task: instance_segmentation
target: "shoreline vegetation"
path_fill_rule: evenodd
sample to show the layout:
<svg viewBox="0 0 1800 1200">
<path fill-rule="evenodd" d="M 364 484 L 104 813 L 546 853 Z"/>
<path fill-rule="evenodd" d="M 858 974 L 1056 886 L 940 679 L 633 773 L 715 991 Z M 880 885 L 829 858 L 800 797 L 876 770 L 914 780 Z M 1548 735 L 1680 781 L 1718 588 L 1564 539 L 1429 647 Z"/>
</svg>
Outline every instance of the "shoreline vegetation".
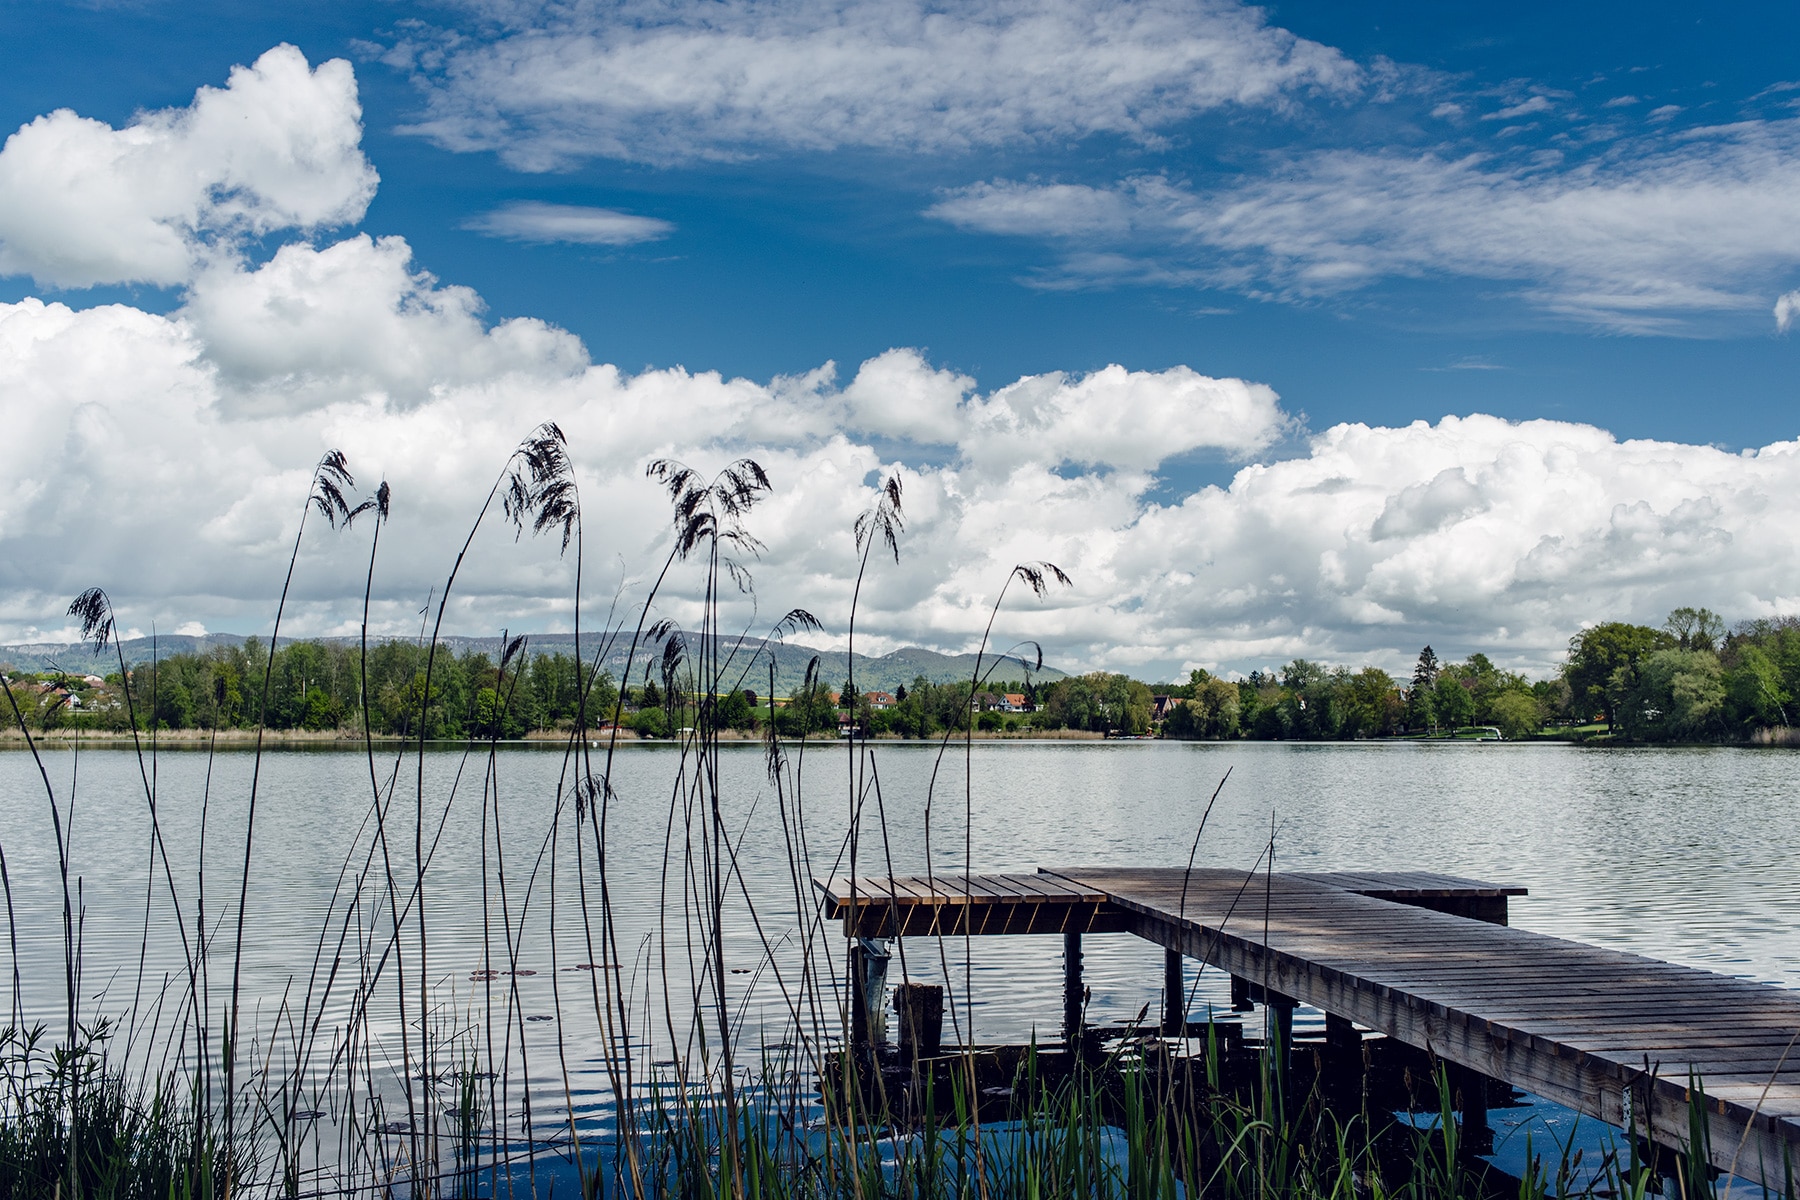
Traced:
<svg viewBox="0 0 1800 1200">
<path fill-rule="evenodd" d="M 1365 744 L 1576 744 L 1591 748 L 1661 746 L 1672 748 L 1800 748 L 1800 727 L 1775 726 L 1757 729 L 1744 741 L 1658 739 L 1654 744 L 1608 736 L 1602 723 L 1576 729 L 1550 728 L 1523 738 L 1494 737 L 1491 727 L 1470 726 L 1459 730 L 1358 739 Z M 134 739 L 129 731 L 56 729 L 27 736 L 15 727 L 0 729 L 0 750 L 26 750 L 31 743 L 42 750 L 131 750 L 141 741 L 145 750 L 152 749 L 148 734 Z M 420 744 L 419 739 L 393 735 L 364 736 L 352 730 L 265 730 L 259 743 L 265 748 L 306 748 L 360 753 L 369 745 L 390 751 Z M 1214 744 L 1224 739 L 1167 737 L 1162 735 L 1112 736 L 1100 731 L 1067 729 L 968 730 L 956 735 L 980 743 L 1050 744 L 1071 742 L 1130 743 L 1170 741 Z M 155 748 L 172 751 L 254 751 L 259 741 L 255 730 L 159 730 Z M 498 749 L 558 750 L 566 746 L 569 734 L 559 731 L 532 731 L 517 738 L 489 740 Z M 679 748 L 684 738 L 646 735 L 622 728 L 616 743 L 621 747 Z M 879 745 L 937 747 L 940 739 L 885 733 L 855 740 Z M 721 730 L 714 739 L 722 746 L 759 747 L 767 736 L 755 731 Z M 468 739 L 426 739 L 425 748 L 457 752 L 466 748 Z M 1330 744 L 1344 739 L 1279 739 L 1292 744 Z M 610 730 L 593 730 L 590 737 L 610 738 Z"/>
<path fill-rule="evenodd" d="M 786 705 L 753 691 L 722 618 L 721 590 L 750 587 L 738 557 L 756 553 L 748 516 L 774 486 L 754 460 L 738 460 L 710 478 L 663 460 L 646 471 L 672 503 L 670 546 L 651 587 L 581 655 L 531 657 L 521 637 L 491 658 L 444 651 L 437 640 L 463 564 L 485 522 L 559 538 L 571 562 L 576 629 L 583 599 L 581 498 L 561 430 L 546 423 L 508 454 L 440 588 L 425 645 L 368 642 L 367 617 L 391 495 L 385 482 L 361 502 L 342 454 L 326 453 L 312 475 L 268 644 L 132 667 L 117 644 L 112 599 L 93 587 L 69 608 L 95 652 L 114 651 L 118 677 L 4 678 L 7 715 L 37 765 L 0 834 L 12 975 L 0 1050 L 0 1195 L 28 1200 L 225 1200 L 239 1196 L 714 1198 L 718 1200 L 993 1200 L 1046 1196 L 1282 1200 L 1642 1200 L 1672 1170 L 1686 1200 L 1711 1200 L 1703 1093 L 1694 1080 L 1695 1136 L 1683 1152 L 1646 1162 L 1633 1135 L 1585 1166 L 1562 1145 L 1527 1145 L 1524 1174 L 1506 1177 L 1462 1142 L 1447 1075 L 1428 1057 L 1403 1071 L 1406 1096 L 1385 1102 L 1365 1088 L 1334 1099 L 1287 1076 L 1281 1045 L 1246 1060 L 1210 1022 L 1203 1052 L 1166 1067 L 1170 1044 L 1143 1016 L 1051 1079 L 1034 1044 L 995 1082 L 976 1038 L 977 986 L 968 932 L 910 939 L 939 968 L 942 1050 L 927 1064 L 916 1036 L 899 1093 L 853 1033 L 886 999 L 847 985 L 856 948 L 825 917 L 808 881 L 893 866 L 894 847 L 877 765 L 882 739 L 838 736 L 840 725 L 932 736 L 937 752 L 917 832 L 928 877 L 1011 852 L 977 840 L 973 747 L 977 734 L 1147 732 L 1153 689 L 1119 675 L 1041 682 L 1042 651 L 988 651 L 1007 602 L 1072 582 L 1053 563 L 1020 562 L 998 584 L 968 680 L 911 687 L 888 703 L 848 680 L 834 695 L 813 661 Z M 290 930 L 252 884 L 272 852 L 265 752 L 278 738 L 336 746 L 347 727 L 369 760 L 365 818 L 314 825 L 319 851 L 341 863 L 329 901 Z M 109 854 L 106 871 L 143 871 L 122 911 L 99 912 L 84 886 L 91 821 L 117 821 L 76 772 L 50 771 L 40 755 L 88 726 L 137 752 L 146 830 L 141 854 Z M 362 639 L 354 652 L 277 641 L 303 538 L 367 529 Z M 1231 684 L 1196 674 L 1162 722 L 1220 695 L 1319 721 L 1340 676 L 1296 665 L 1294 680 Z M 223 805 L 210 767 L 196 790 L 155 771 L 160 753 L 223 744 L 255 753 L 243 808 Z M 891 475 L 853 527 L 857 598 L 873 563 L 900 555 L 901 481 Z M 553 794 L 523 806 L 500 746 L 539 729 L 564 755 Z M 665 771 L 646 787 L 614 776 L 615 752 L 630 735 L 672 734 Z M 673 573 L 706 599 L 691 627 L 651 619 Z M 756 738 L 766 769 L 746 788 L 719 767 L 728 743 Z M 87 934 L 99 919 L 128 932 L 137 966 L 101 962 Z M 522 996 L 531 942 L 550 947 L 552 1003 Z M 436 854 L 454 809 L 480 843 L 454 867 Z M 285 980 L 259 980 L 243 949 L 257 939 L 293 967 Z M 427 783 L 426 753 L 449 743 L 465 758 L 448 783 Z M 30 880 L 9 865 L 32 813 L 42 829 Z M 827 789 L 807 769 L 809 747 L 849 766 Z M 650 849 L 620 831 L 626 805 L 659 834 Z M 791 608 L 768 639 L 820 627 L 808 611 Z M 1211 801 L 1194 815 L 1189 862 L 1206 846 Z M 578 1054 L 597 1083 L 577 1097 L 567 1068 Z M 1274 828 L 1249 872 L 1275 870 Z M 450 951 L 446 927 L 480 932 L 478 943 Z M 741 854 L 753 822 L 772 857 Z M 601 668 L 622 647 L 624 688 Z M 121 974 L 118 990 L 91 987 L 108 966 Z M 556 966 L 559 939 L 585 961 Z M 622 886 L 647 865 L 657 887 Z M 1792 1175 L 1765 1183 L 1798 1200 Z"/>
<path fill-rule="evenodd" d="M 744 685 L 761 666 L 774 678 L 777 642 L 761 642 L 717 695 L 705 695 L 690 674 L 659 678 L 652 662 L 625 688 L 596 661 L 583 696 L 583 665 L 570 652 L 532 652 L 529 638 L 511 643 L 518 664 L 511 675 L 487 651 L 392 639 L 365 649 L 341 639 L 291 641 L 268 651 L 258 638 L 121 666 L 107 675 L 8 671 L 24 725 L 40 733 L 119 734 L 128 728 L 123 682 L 129 677 L 143 728 L 167 737 L 217 733 L 226 744 L 253 730 L 285 744 L 352 739 L 551 741 L 570 738 L 581 706 L 585 732 L 664 741 L 709 720 L 722 741 L 754 739 L 770 724 L 782 736 L 854 732 L 858 737 L 928 739 L 949 730 L 989 737 L 1150 737 L 1193 740 L 1537 739 L 1605 743 L 1800 745 L 1788 715 L 1800 693 L 1800 618 L 1748 621 L 1731 630 L 1709 609 L 1678 608 L 1660 628 L 1609 621 L 1571 638 L 1567 660 L 1554 677 L 1537 681 L 1500 669 L 1483 653 L 1445 663 L 1426 645 L 1407 681 L 1370 665 L 1354 671 L 1297 658 L 1278 670 L 1229 679 L 1194 669 L 1185 681 L 1148 683 L 1111 671 L 1046 677 L 1042 663 L 989 655 L 989 673 L 977 682 L 918 677 L 890 692 L 813 684 L 781 698 Z M 268 691 L 260 707 L 252 683 L 266 658 Z M 426 662 L 434 666 L 429 698 L 423 684 Z"/>
<path fill-rule="evenodd" d="M 391 749 L 419 744 L 419 739 L 390 734 L 365 737 L 355 730 L 300 730 L 263 731 L 262 746 L 306 746 L 360 751 L 367 744 Z M 60 728 L 32 735 L 31 742 L 44 749 L 78 745 L 84 748 L 132 748 L 140 739 L 149 750 L 150 735 L 121 731 Z M 257 731 L 241 729 L 211 730 L 192 728 L 157 732 L 157 746 L 166 749 L 205 749 L 215 744 L 220 750 L 254 748 L 258 741 Z M 977 741 L 1013 741 L 1046 742 L 1109 740 L 1104 733 L 1086 730 L 1055 730 L 975 731 L 966 735 Z M 569 742 L 567 731 L 531 731 L 517 738 L 489 739 L 487 743 L 498 747 L 560 749 Z M 725 745 L 762 746 L 767 738 L 761 731 L 717 730 L 716 740 Z M 679 746 L 686 738 L 647 736 L 622 728 L 620 745 Z M 27 736 L 15 727 L 0 731 L 0 746 L 21 749 L 27 746 Z M 908 738 L 898 734 L 881 734 L 871 740 L 883 743 L 912 743 L 936 747 L 938 738 Z M 467 738 L 426 739 L 427 748 L 459 750 L 467 748 Z M 589 738 L 608 739 L 610 729 L 590 730 Z"/>
</svg>

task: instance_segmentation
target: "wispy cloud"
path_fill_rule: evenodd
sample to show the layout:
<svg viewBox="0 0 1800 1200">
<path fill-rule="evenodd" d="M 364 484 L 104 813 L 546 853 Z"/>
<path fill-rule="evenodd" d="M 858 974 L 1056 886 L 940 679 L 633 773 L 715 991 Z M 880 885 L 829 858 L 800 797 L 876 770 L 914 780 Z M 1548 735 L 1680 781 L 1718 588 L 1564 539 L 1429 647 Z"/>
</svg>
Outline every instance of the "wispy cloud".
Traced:
<svg viewBox="0 0 1800 1200">
<path fill-rule="evenodd" d="M 1533 95 L 1527 99 L 1483 116 L 1483 121 L 1511 120 L 1522 117 L 1552 111 L 1556 105 L 1545 95 Z"/>
<path fill-rule="evenodd" d="M 1614 144 L 1596 158 L 1564 167 L 1554 154 L 1517 161 L 1475 154 L 1328 151 L 1288 160 L 1278 169 L 1206 189 L 1157 173 L 1133 176 L 1106 187 L 997 180 L 947 192 L 926 213 L 966 230 L 1040 237 L 1065 250 L 1059 269 L 1069 282 L 1195 282 L 1264 297 L 1306 301 L 1399 279 L 1455 276 L 1502 281 L 1520 301 L 1542 312 L 1623 332 L 1682 332 L 1700 315 L 1765 312 L 1770 283 L 1800 265 L 1800 224 L 1793 216 L 1793 197 L 1800 192 L 1800 121 L 1786 120 L 1687 131 L 1680 136 Z"/>
<path fill-rule="evenodd" d="M 1466 356 L 1442 365 L 1422 367 L 1421 370 L 1432 372 L 1489 371 L 1506 370 L 1504 366 L 1484 356 Z"/>
<path fill-rule="evenodd" d="M 1778 333 L 1788 333 L 1800 319 L 1800 289 L 1782 295 L 1778 298 L 1774 307 L 1774 314 Z"/>
<path fill-rule="evenodd" d="M 507 32 L 496 41 L 420 35 L 390 48 L 386 60 L 413 72 L 428 90 L 428 112 L 409 128 L 455 150 L 494 150 L 515 167 L 540 171 L 595 157 L 666 163 L 856 146 L 907 153 L 955 151 L 1112 134 L 1155 146 L 1175 124 L 1220 107 L 1281 108 L 1305 93 L 1348 94 L 1360 88 L 1365 72 L 1338 51 L 1269 25 L 1260 9 L 1224 0 L 987 0 L 945 7 L 920 0 L 721 0 L 704 5 L 514 3 L 488 6 Z"/>
<path fill-rule="evenodd" d="M 466 222 L 464 228 L 497 237 L 529 243 L 568 243 L 621 246 L 659 240 L 674 232 L 675 226 L 668 221 L 607 208 L 563 205 L 529 201 L 508 204 Z"/>
</svg>

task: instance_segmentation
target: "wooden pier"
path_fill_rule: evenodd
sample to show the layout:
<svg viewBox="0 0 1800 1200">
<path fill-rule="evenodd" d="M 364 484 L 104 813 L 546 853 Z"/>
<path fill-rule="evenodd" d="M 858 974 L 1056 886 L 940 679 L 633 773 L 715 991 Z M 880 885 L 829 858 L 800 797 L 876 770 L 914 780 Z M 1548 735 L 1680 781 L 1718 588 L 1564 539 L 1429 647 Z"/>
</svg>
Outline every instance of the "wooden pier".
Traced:
<svg viewBox="0 0 1800 1200">
<path fill-rule="evenodd" d="M 1216 869 L 1069 867 L 1022 874 L 817 880 L 829 916 L 855 938 L 1061 933 L 1065 947 L 1065 1023 L 1079 1019 L 1081 936 L 1128 932 L 1166 948 L 1164 1028 L 1180 1028 L 1180 958 L 1190 958 L 1231 973 L 1234 999 L 1265 1001 L 1285 1031 L 1296 1003 L 1320 1009 L 1340 1032 L 1351 1022 L 1427 1051 L 1455 1068 L 1498 1079 L 1674 1149 L 1690 1140 L 1690 1080 L 1704 1088 L 1713 1166 L 1780 1185 L 1786 1160 L 1800 1172 L 1800 993 L 1508 927 L 1507 898 L 1525 890 L 1428 872 L 1317 872 L 1258 874 Z"/>
</svg>

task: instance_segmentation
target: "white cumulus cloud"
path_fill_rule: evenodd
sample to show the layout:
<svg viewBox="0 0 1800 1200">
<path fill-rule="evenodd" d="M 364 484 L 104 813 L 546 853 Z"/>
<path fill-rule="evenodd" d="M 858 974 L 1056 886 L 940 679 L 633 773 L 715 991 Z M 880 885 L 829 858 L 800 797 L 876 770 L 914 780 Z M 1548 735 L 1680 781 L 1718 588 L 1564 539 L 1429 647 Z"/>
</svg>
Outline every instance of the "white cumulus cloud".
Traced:
<svg viewBox="0 0 1800 1200">
<path fill-rule="evenodd" d="M 201 87 L 189 107 L 145 113 L 121 130 L 63 109 L 38 118 L 11 135 L 0 152 L 0 274 L 29 274 L 44 285 L 66 288 L 125 282 L 175 285 L 187 282 L 208 247 L 222 237 L 338 225 L 359 220 L 374 194 L 378 176 L 360 151 L 361 113 L 351 65 L 336 59 L 312 68 L 298 49 L 284 44 L 268 51 L 249 67 L 235 67 L 225 88 Z"/>
<path fill-rule="evenodd" d="M 566 376 L 587 366 L 586 351 L 573 336 L 534 318 L 513 318 L 489 328 L 482 319 L 483 302 L 470 288 L 439 285 L 434 278 L 413 268 L 410 249 L 402 238 L 359 235 L 322 249 L 299 243 L 282 246 L 268 263 L 250 270 L 235 262 L 218 263 L 196 278 L 178 315 L 204 346 L 225 400 L 280 409 L 316 408 L 336 400 L 380 396 L 405 409 L 443 388 L 520 374 L 537 378 Z"/>
<path fill-rule="evenodd" d="M 0 491 L 0 641 L 58 628 L 67 599 L 93 583 L 109 587 L 128 625 L 250 630 L 266 626 L 312 463 L 326 447 L 343 448 L 364 487 L 391 482 L 396 512 L 376 576 L 376 621 L 403 633 L 443 574 L 511 445 L 542 419 L 567 432 L 589 518 L 586 563 L 595 594 L 635 596 L 666 546 L 666 502 L 642 473 L 651 458 L 674 457 L 707 471 L 744 454 L 767 467 L 777 488 L 749 525 L 768 545 L 754 571 L 765 612 L 803 605 L 843 630 L 857 561 L 849 532 L 882 473 L 900 471 L 907 491 L 903 558 L 864 585 L 859 625 L 873 645 L 968 646 L 1013 562 L 1049 558 L 1073 574 L 1076 586 L 1008 613 L 1000 636 L 1039 638 L 1058 664 L 1142 670 L 1273 665 L 1293 656 L 1400 666 L 1425 642 L 1545 670 L 1583 622 L 1617 617 L 1653 621 L 1683 602 L 1742 617 L 1800 610 L 1800 537 L 1785 503 L 1800 485 L 1800 444 L 1780 443 L 1744 454 L 1675 443 L 1618 440 L 1591 425 L 1472 416 L 1395 428 L 1339 425 L 1309 438 L 1296 458 L 1257 459 L 1293 426 L 1269 388 L 1183 369 L 1031 376 L 990 392 L 906 349 L 871 358 L 840 386 L 832 368 L 765 382 L 663 369 L 634 374 L 580 360 L 574 338 L 546 326 L 498 354 L 471 298 L 448 317 L 423 311 L 423 334 L 381 325 L 386 300 L 376 304 L 374 339 L 420 337 L 435 349 L 410 370 L 414 396 L 366 386 L 325 390 L 265 362 L 260 405 L 235 399 L 222 361 L 245 350 L 192 312 L 163 317 L 116 304 L 79 311 L 34 299 L 0 307 L 0 409 L 16 464 Z M 554 547 L 494 526 L 465 567 L 450 622 L 460 632 L 568 627 L 571 566 Z M 304 554 L 291 617 L 295 632 L 349 631 L 357 618 L 366 542 L 319 529 Z M 290 310 L 328 312 L 372 287 L 364 272 L 321 268 L 340 249 L 349 264 L 385 263 L 389 288 L 454 292 L 408 274 L 403 248 L 357 239 L 305 255 L 278 289 Z M 1157 474 L 1167 460 L 1198 448 L 1247 460 L 1228 483 L 1169 498 Z M 666 616 L 694 618 L 693 580 L 675 578 L 660 606 Z M 263 296 L 274 286 L 246 269 L 235 286 Z M 373 379 L 377 366 L 345 360 L 344 373 Z M 749 601 L 733 601 L 732 619 L 751 622 Z"/>
<path fill-rule="evenodd" d="M 1800 316 L 1800 289 L 1780 295 L 1777 300 L 1773 310 L 1778 332 L 1785 333 L 1789 331 Z"/>
<path fill-rule="evenodd" d="M 1227 659 L 1258 651 L 1275 660 L 1327 645 L 1340 657 L 1440 641 L 1547 664 L 1582 623 L 1616 618 L 1658 621 L 1672 606 L 1699 601 L 1740 618 L 1794 610 L 1800 575 L 1781 560 L 1800 540 L 1780 515 L 1780 495 L 1800 477 L 1800 443 L 1780 443 L 1741 455 L 1701 446 L 1615 439 L 1602 430 L 1580 424 L 1473 416 L 1395 429 L 1342 424 L 1316 437 L 1305 457 L 1242 471 L 1227 489 L 1210 488 L 1145 516 L 1143 545 L 1159 552 L 1129 560 L 1146 582 L 1145 609 L 1179 605 L 1189 616 L 1170 625 L 1208 630 L 1211 645 L 1194 649 Z"/>
<path fill-rule="evenodd" d="M 846 0 L 825 4 L 788 0 L 724 0 L 703 6 L 650 4 L 497 4 L 484 10 L 508 31 L 496 41 L 421 39 L 392 48 L 388 60 L 414 69 L 429 86 L 429 110 L 413 129 L 450 148 L 494 150 L 514 166 L 540 171 L 594 156 L 659 162 L 739 157 L 771 150 L 828 150 L 846 146 L 929 153 L 1107 133 L 1154 142 L 1168 125 L 1219 106 L 1278 106 L 1308 90 L 1342 94 L 1359 87 L 1362 71 L 1338 52 L 1268 24 L 1261 10 L 1225 0 L 990 0 L 947 7 L 906 0 Z"/>
</svg>

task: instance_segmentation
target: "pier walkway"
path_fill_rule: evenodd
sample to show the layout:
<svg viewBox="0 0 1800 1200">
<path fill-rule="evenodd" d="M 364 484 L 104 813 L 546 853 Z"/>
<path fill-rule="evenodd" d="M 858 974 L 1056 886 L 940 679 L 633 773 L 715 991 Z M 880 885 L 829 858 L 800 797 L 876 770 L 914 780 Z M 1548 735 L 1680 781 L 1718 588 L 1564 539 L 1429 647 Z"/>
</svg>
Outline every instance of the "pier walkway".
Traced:
<svg viewBox="0 0 1800 1200">
<path fill-rule="evenodd" d="M 852 937 L 1064 934 L 1066 1019 L 1079 1012 L 1081 935 L 1128 932 L 1166 948 L 1165 1003 L 1179 996 L 1181 956 L 1230 972 L 1236 997 L 1263 999 L 1287 1023 L 1295 1002 L 1321 1009 L 1340 1030 L 1349 1021 L 1428 1051 L 1456 1067 L 1493 1077 L 1671 1148 L 1690 1140 L 1689 1079 L 1701 1080 L 1710 1127 L 1710 1156 L 1715 1167 L 1780 1186 L 1786 1160 L 1800 1173 L 1800 993 L 1509 927 L 1506 898 L 1525 890 L 1428 872 L 1247 873 L 1218 869 L 1062 867 L 1025 874 L 817 880 L 829 915 Z M 1173 1029 L 1183 1014 L 1165 1009 L 1165 1023 Z"/>
</svg>

